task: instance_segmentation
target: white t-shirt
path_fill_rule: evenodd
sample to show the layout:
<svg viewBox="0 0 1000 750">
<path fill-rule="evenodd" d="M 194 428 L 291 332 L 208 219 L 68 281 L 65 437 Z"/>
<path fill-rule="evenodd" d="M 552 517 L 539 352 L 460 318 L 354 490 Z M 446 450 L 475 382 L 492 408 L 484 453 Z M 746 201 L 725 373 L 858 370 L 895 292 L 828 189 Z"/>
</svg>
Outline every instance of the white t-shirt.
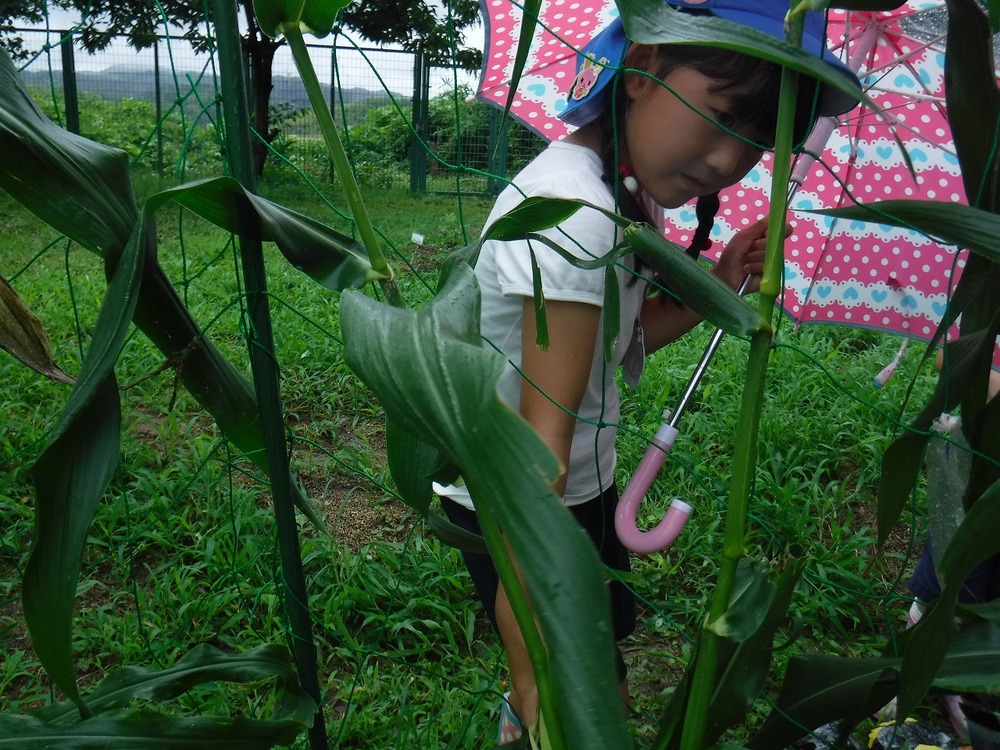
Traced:
<svg viewBox="0 0 1000 750">
<path fill-rule="evenodd" d="M 620 293 L 620 327 L 610 363 L 605 361 L 600 329 L 589 381 L 579 410 L 572 446 L 564 502 L 570 506 L 591 500 L 610 486 L 614 480 L 616 424 L 619 418 L 619 394 L 613 377 L 632 340 L 645 288 L 644 281 L 628 284 L 635 277 L 626 268 L 616 268 Z M 534 296 L 528 241 L 488 242 L 483 246 L 475 271 L 482 293 L 481 331 L 487 347 L 502 351 L 509 361 L 498 385 L 499 397 L 514 410 L 518 410 L 521 385 L 521 331 L 524 298 Z M 599 156 L 589 148 L 557 140 L 528 165 L 499 196 L 485 226 L 515 207 L 528 195 L 579 199 L 614 211 L 614 200 L 610 188 L 601 178 L 603 168 Z M 605 268 L 586 270 L 575 267 L 547 245 L 533 241 L 532 246 L 540 271 L 544 299 L 577 302 L 603 307 L 605 291 Z M 583 208 L 558 227 L 542 232 L 562 248 L 580 259 L 606 255 L 622 238 L 613 221 L 594 209 Z M 472 508 L 466 487 L 435 487 L 436 491 Z"/>
</svg>

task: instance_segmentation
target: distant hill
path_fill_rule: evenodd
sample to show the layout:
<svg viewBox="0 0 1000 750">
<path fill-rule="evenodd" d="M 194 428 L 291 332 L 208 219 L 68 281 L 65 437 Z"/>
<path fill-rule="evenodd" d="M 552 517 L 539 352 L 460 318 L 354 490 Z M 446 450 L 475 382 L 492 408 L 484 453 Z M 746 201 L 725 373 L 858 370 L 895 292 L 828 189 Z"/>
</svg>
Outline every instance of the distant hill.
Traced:
<svg viewBox="0 0 1000 750">
<path fill-rule="evenodd" d="M 116 65 L 100 71 L 76 71 L 77 91 L 112 99 L 130 98 L 137 100 L 154 101 L 156 80 L 152 69 L 140 66 Z M 296 110 L 308 108 L 309 104 L 305 89 L 299 77 L 285 76 L 274 76 L 271 104 L 289 103 Z M 173 101 L 179 85 L 182 94 L 188 92 L 199 73 L 192 71 L 176 71 L 177 83 L 170 72 L 160 72 L 161 102 L 164 106 Z M 389 96 L 383 91 L 377 91 L 361 88 L 344 88 L 337 93 L 348 104 L 362 102 L 373 108 L 390 102 Z M 50 87 L 49 71 L 28 69 L 20 74 L 28 86 Z M 202 104 L 208 104 L 215 97 L 215 87 L 210 76 L 205 76 L 197 85 L 198 94 Z M 62 71 L 54 71 L 52 75 L 56 88 L 62 90 Z M 329 100 L 329 86 L 323 86 L 325 97 Z M 191 106 L 200 106 L 197 102 L 192 102 Z"/>
</svg>

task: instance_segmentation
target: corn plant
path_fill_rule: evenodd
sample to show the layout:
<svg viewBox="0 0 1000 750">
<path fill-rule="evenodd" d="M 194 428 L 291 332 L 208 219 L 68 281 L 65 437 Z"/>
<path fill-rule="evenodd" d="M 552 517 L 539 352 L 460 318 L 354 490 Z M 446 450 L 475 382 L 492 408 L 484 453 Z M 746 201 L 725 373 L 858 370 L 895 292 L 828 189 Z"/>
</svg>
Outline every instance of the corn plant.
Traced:
<svg viewBox="0 0 1000 750">
<path fill-rule="evenodd" d="M 314 720 L 316 700 L 301 687 L 283 646 L 232 657 L 197 649 L 168 670 L 149 674 L 129 668 L 113 675 L 87 696 L 77 688 L 71 645 L 73 603 L 88 528 L 117 461 L 122 418 L 114 366 L 131 323 L 143 331 L 177 369 L 181 380 L 238 449 L 265 472 L 279 468 L 269 462 L 254 388 L 200 330 L 157 261 L 155 211 L 166 202 L 177 203 L 228 230 L 282 247 L 290 263 L 330 289 L 338 290 L 381 278 L 358 243 L 311 219 L 261 199 L 232 178 L 216 178 L 163 191 L 136 208 L 124 154 L 63 131 L 41 115 L 20 82 L 8 56 L 0 57 L 0 140 L 7 155 L 0 176 L 0 186 L 34 214 L 103 261 L 109 283 L 89 347 L 64 409 L 31 473 L 36 497 L 34 536 L 21 588 L 24 619 L 40 662 L 75 710 L 43 711 L 29 717 L 4 717 L 6 737 L 24 747 L 42 747 L 69 737 L 101 736 L 123 747 L 163 742 L 178 747 L 230 742 L 261 748 L 289 742 Z M 268 677 L 281 679 L 275 716 L 268 720 L 158 718 L 126 707 L 132 699 L 163 700 L 208 680 L 255 681 Z M 66 380 L 66 376 L 53 369 L 42 325 L 5 284 L 5 347 L 36 370 Z M 292 487 L 299 508 L 317 521 L 303 493 Z"/>
<path fill-rule="evenodd" d="M 503 360 L 480 346 L 479 297 L 470 267 L 483 240 L 522 238 L 559 223 L 580 204 L 528 200 L 445 266 L 438 295 L 418 311 L 403 309 L 331 121 L 322 130 L 361 234 L 360 244 L 306 217 L 259 198 L 232 178 L 217 178 L 161 192 L 136 210 L 122 154 L 66 133 L 40 116 L 5 57 L 0 62 L 0 145 L 8 156 L 0 167 L 0 188 L 104 262 L 110 282 L 94 337 L 62 415 L 35 467 L 36 533 L 23 587 L 25 616 L 39 659 L 71 703 L 27 717 L 2 716 L 0 726 L 24 748 L 90 732 L 121 736 L 128 747 L 166 737 L 183 748 L 186 722 L 157 718 L 122 706 L 135 698 L 161 699 L 201 680 L 278 677 L 287 693 L 271 722 L 205 719 L 199 737 L 235 738 L 257 748 L 287 741 L 309 725 L 316 705 L 300 688 L 285 654 L 270 649 L 228 658 L 200 649 L 158 675 L 135 670 L 113 675 L 87 696 L 77 690 L 71 648 L 73 595 L 87 529 L 116 459 L 121 425 L 113 365 L 133 321 L 170 359 L 184 362 L 180 377 L 230 440 L 265 472 L 269 466 L 253 388 L 208 340 L 183 305 L 157 262 L 152 216 L 165 202 L 177 202 L 229 231 L 276 244 L 289 262 L 329 289 L 342 291 L 378 281 L 391 305 L 354 291 L 343 296 L 342 319 L 348 362 L 379 397 L 386 411 L 389 463 L 401 494 L 443 538 L 465 546 L 485 544 L 496 562 L 529 646 L 539 684 L 544 746 L 555 748 L 627 748 L 631 744 L 618 696 L 603 575 L 595 553 L 548 487 L 558 469 L 539 437 L 494 395 Z M 973 252 L 944 327 L 962 314 L 962 337 L 949 344 L 949 375 L 913 426 L 887 450 L 880 497 L 880 534 L 886 535 L 915 483 L 931 418 L 960 406 L 976 456 L 966 518 L 943 555 L 943 599 L 919 627 L 894 639 L 901 649 L 876 660 L 805 656 L 791 661 L 776 713 L 749 744 L 757 748 L 781 747 L 806 729 L 837 719 L 856 721 L 898 691 L 902 710 L 913 706 L 931 686 L 973 690 L 998 686 L 1000 638 L 995 610 L 966 610 L 974 619 L 953 634 L 956 590 L 972 565 L 998 548 L 997 466 L 1000 461 L 999 404 L 984 405 L 985 377 L 1000 321 L 996 154 L 991 148 L 1000 110 L 989 48 L 989 19 L 973 0 L 950 0 L 949 106 L 969 194 L 977 196 L 976 207 L 884 203 L 874 208 L 878 221 L 900 221 Z M 727 727 L 741 723 L 769 673 L 773 635 L 784 620 L 797 576 L 808 560 L 752 561 L 743 548 L 782 254 L 775 228 L 758 306 L 750 306 L 654 232 L 618 218 L 626 243 L 601 261 L 609 267 L 625 252 L 635 252 L 662 274 L 685 279 L 682 301 L 751 344 L 716 590 L 691 666 L 663 713 L 654 747 L 698 749 L 715 745 Z M 848 85 L 825 66 L 802 58 L 793 44 L 747 36 L 710 17 L 663 25 L 661 0 L 621 1 L 628 34 L 636 41 L 711 44 L 743 50 L 782 63 L 788 71 L 783 91 L 795 92 L 794 75 L 809 74 L 834 87 Z M 327 34 L 341 2 L 256 2 L 261 28 L 291 45 L 319 119 L 327 112 L 302 44 L 302 33 Z M 484 540 L 469 538 L 429 512 L 432 480 L 460 473 L 471 489 L 483 526 Z M 12 349 L 27 364 L 56 378 L 42 328 L 7 289 Z M 775 163 L 786 166 L 791 155 L 790 94 L 783 94 Z M 779 172 L 771 220 L 776 229 L 784 219 L 783 177 Z M 873 207 L 858 207 L 850 215 L 871 220 Z M 526 591 L 517 582 L 511 552 L 523 571 Z"/>
</svg>

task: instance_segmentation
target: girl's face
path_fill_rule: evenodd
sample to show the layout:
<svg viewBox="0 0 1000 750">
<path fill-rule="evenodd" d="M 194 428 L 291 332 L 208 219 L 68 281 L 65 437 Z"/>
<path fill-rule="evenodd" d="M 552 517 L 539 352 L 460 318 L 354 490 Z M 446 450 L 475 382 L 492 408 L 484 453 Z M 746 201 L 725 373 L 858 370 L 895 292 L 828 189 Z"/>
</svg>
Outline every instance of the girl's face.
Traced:
<svg viewBox="0 0 1000 750">
<path fill-rule="evenodd" d="M 681 67 L 668 74 L 662 81 L 669 89 L 650 79 L 636 74 L 628 74 L 624 82 L 630 102 L 624 126 L 624 157 L 642 188 L 661 206 L 672 208 L 683 204 L 698 196 L 716 192 L 739 181 L 761 158 L 763 150 L 726 131 L 722 126 L 756 142 L 761 142 L 765 135 L 748 131 L 730 112 L 732 97 L 740 92 L 738 88 L 721 91 L 712 91 L 718 82 L 693 69 Z"/>
</svg>

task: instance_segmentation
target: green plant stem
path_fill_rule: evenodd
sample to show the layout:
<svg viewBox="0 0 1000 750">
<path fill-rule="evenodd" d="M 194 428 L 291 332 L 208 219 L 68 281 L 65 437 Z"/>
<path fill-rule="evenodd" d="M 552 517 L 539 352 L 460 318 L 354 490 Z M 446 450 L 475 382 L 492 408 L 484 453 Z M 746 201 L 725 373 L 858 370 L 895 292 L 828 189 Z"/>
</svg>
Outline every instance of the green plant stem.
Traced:
<svg viewBox="0 0 1000 750">
<path fill-rule="evenodd" d="M 752 335 L 745 383 L 738 422 L 726 516 L 720 569 L 709 613 L 699 639 L 691 688 L 686 707 L 680 750 L 702 750 L 716 678 L 720 637 L 714 625 L 726 614 L 738 565 L 744 554 L 745 531 L 757 451 L 757 444 L 771 342 L 772 330 L 763 330 Z M 786 68 L 782 70 L 772 185 L 782 191 L 772 197 L 769 214 L 765 263 L 758 309 L 765 320 L 772 320 L 776 300 L 782 284 L 784 228 L 786 222 L 787 196 L 785 190 L 790 174 L 792 135 L 798 74 Z M 798 36 L 801 37 L 801 15 L 798 20 Z"/>
<path fill-rule="evenodd" d="M 259 237 L 240 235 L 238 239 L 246 294 L 246 313 L 250 327 L 247 337 L 266 460 L 269 468 L 275 522 L 285 594 L 285 605 L 291 632 L 292 648 L 301 684 L 317 708 L 308 732 L 310 749 L 327 750 L 328 746 L 317 666 L 317 655 L 314 641 L 293 499 L 294 494 L 286 442 L 286 427 L 280 393 L 280 375 L 274 351 L 274 341 L 262 245 Z M 233 175 L 245 188 L 253 190 L 254 177 L 251 163 L 249 117 L 241 60 L 235 4 L 221 0 L 212 2 L 223 79 L 230 82 L 232 96 L 222 99 L 226 128 L 226 145 Z"/>
<path fill-rule="evenodd" d="M 296 67 L 307 93 L 337 175 L 342 184 L 347 202 L 373 269 L 385 277 L 380 283 L 384 293 L 391 304 L 397 307 L 405 307 L 393 277 L 393 272 L 386 260 L 363 199 L 345 150 L 325 99 L 302 34 L 297 24 L 286 24 L 281 29 L 291 50 Z"/>
<path fill-rule="evenodd" d="M 555 709 L 554 696 L 546 649 L 539 633 L 531 605 L 528 601 L 508 547 L 495 517 L 487 508 L 477 514 L 482 532 L 517 623 L 524 639 L 526 648 L 533 667 L 539 698 L 539 710 L 545 718 L 545 728 L 552 750 L 563 750 L 567 747 L 564 734 Z"/>
</svg>

